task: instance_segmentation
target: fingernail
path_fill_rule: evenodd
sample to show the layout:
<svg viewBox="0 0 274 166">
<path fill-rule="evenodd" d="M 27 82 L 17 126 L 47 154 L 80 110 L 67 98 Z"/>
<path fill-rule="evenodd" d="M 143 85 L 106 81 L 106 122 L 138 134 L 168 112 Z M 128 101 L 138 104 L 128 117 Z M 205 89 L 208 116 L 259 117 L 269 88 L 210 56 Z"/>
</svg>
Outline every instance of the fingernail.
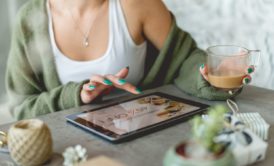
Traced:
<svg viewBox="0 0 274 166">
<path fill-rule="evenodd" d="M 135 91 L 140 94 L 142 93 L 141 89 L 137 88 L 136 87 Z"/>
<path fill-rule="evenodd" d="M 243 84 L 244 82 L 244 84 L 248 84 L 250 81 L 250 79 L 248 78 L 244 78 Z"/>
<path fill-rule="evenodd" d="M 254 71 L 253 68 L 248 68 L 248 74 L 252 73 Z"/>
<path fill-rule="evenodd" d="M 92 90 L 93 90 L 97 87 L 93 85 L 89 85 L 89 89 Z"/>
<path fill-rule="evenodd" d="M 127 81 L 123 79 L 119 79 L 118 81 L 120 85 L 124 85 L 126 82 Z"/>
<path fill-rule="evenodd" d="M 203 64 L 199 67 L 202 69 L 206 66 Z"/>
<path fill-rule="evenodd" d="M 125 68 L 129 70 L 129 66 L 128 66 Z"/>
<path fill-rule="evenodd" d="M 107 85 L 112 85 L 112 82 L 110 80 L 106 79 L 105 78 L 103 82 Z"/>
</svg>

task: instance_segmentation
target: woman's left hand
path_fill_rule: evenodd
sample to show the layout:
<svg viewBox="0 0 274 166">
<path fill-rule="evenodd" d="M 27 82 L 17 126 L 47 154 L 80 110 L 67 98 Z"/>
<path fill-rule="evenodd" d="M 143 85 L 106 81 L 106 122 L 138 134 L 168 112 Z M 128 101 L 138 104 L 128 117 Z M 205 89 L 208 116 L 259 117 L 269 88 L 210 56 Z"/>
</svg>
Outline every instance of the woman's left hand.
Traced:
<svg viewBox="0 0 274 166">
<path fill-rule="evenodd" d="M 251 74 L 253 73 L 255 69 L 254 66 L 251 66 L 247 67 L 247 68 L 245 72 L 247 74 L 243 77 L 242 82 L 244 85 L 248 84 L 250 83 L 252 79 L 250 75 Z M 206 64 L 202 64 L 200 67 L 200 73 L 202 74 L 203 78 L 209 82 L 208 77 L 208 66 Z"/>
</svg>

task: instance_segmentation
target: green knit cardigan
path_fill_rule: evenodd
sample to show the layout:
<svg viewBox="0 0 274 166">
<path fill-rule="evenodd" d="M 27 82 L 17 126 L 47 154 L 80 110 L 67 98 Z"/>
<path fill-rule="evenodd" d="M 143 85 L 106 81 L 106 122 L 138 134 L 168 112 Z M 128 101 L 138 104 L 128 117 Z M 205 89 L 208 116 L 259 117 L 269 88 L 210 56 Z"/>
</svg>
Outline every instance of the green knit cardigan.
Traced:
<svg viewBox="0 0 274 166">
<path fill-rule="evenodd" d="M 7 63 L 6 82 L 6 86 L 9 99 L 10 108 L 14 116 L 18 119 L 31 118 L 36 116 L 79 106 L 82 104 L 80 98 L 80 91 L 84 81 L 79 83 L 75 82 L 70 82 L 64 85 L 61 84 L 57 73 L 49 37 L 48 22 L 48 18 L 46 8 L 46 0 L 30 0 L 19 11 L 13 32 L 12 39 L 11 48 Z M 142 89 L 147 89 L 173 83 L 184 92 L 199 97 L 211 100 L 223 100 L 231 96 L 225 92 L 217 90 L 209 85 L 202 77 L 199 71 L 199 66 L 207 61 L 205 52 L 198 48 L 195 42 L 189 34 L 178 28 L 174 19 L 171 29 L 162 49 L 158 52 L 152 44 L 148 44 L 148 50 L 146 58 L 145 70 L 145 74 L 143 79 L 139 85 Z"/>
</svg>

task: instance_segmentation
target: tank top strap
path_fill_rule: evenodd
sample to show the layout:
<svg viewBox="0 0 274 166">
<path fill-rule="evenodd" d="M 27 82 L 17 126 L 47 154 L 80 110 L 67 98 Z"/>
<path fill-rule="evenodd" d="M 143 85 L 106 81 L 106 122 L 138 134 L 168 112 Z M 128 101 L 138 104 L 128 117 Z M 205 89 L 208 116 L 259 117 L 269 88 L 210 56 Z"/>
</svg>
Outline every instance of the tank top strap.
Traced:
<svg viewBox="0 0 274 166">
<path fill-rule="evenodd" d="M 110 22 L 111 26 L 110 27 L 112 32 L 115 36 L 123 39 L 127 41 L 125 43 L 131 44 L 129 45 L 131 46 L 137 46 L 133 40 L 130 34 L 126 20 L 126 18 L 123 9 L 122 10 L 121 0 L 109 0 L 110 4 L 110 18 L 111 21 Z"/>
</svg>

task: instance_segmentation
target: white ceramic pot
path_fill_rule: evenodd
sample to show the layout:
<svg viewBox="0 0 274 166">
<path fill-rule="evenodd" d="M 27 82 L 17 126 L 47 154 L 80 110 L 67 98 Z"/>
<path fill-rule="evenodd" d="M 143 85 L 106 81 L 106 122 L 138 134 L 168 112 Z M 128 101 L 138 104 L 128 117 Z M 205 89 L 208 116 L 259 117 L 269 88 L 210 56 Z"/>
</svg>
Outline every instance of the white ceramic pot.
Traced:
<svg viewBox="0 0 274 166">
<path fill-rule="evenodd" d="M 190 158 L 178 153 L 180 150 L 182 154 L 186 152 L 184 150 L 187 145 L 187 143 L 182 143 L 177 146 L 170 148 L 167 152 L 164 158 L 163 165 L 166 166 L 231 166 L 235 165 L 235 161 L 233 156 L 231 152 L 228 150 L 226 150 L 216 157 L 217 158 L 211 159 L 202 159 Z M 179 150 L 178 149 L 178 148 L 182 148 Z"/>
</svg>

